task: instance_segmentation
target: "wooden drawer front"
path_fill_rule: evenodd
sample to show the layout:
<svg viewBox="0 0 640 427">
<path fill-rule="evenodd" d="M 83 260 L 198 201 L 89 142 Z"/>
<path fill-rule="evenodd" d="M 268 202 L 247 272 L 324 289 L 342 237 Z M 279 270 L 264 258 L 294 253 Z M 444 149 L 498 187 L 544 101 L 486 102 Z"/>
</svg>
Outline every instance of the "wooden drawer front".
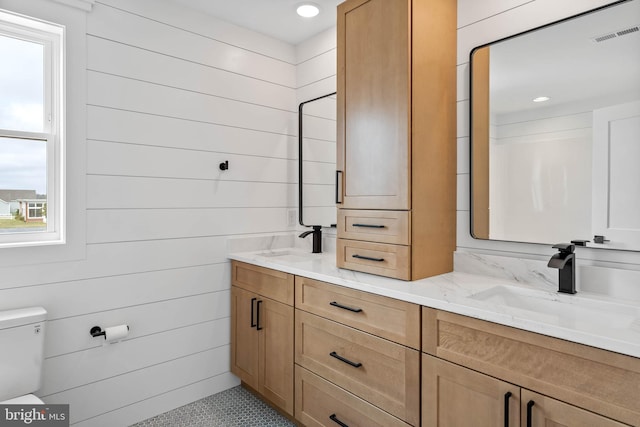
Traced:
<svg viewBox="0 0 640 427">
<path fill-rule="evenodd" d="M 270 269 L 257 266 L 236 261 L 232 261 L 232 284 L 241 288 L 289 305 L 293 305 L 294 279 L 293 275 Z"/>
<path fill-rule="evenodd" d="M 351 427 L 408 427 L 409 425 L 350 393 L 297 365 L 295 369 L 296 387 L 295 415 L 296 419 L 308 427 L 330 426 L 335 427 L 339 425 L 331 417 Z"/>
<path fill-rule="evenodd" d="M 410 245 L 410 211 L 392 211 L 358 210 L 338 209 L 337 229 L 338 237 L 346 239 L 405 245 Z"/>
<path fill-rule="evenodd" d="M 302 366 L 412 425 L 418 425 L 420 397 L 419 352 L 383 339 L 296 309 L 296 317 L 295 362 Z M 346 361 L 351 362 L 360 366 L 354 366 Z"/>
<path fill-rule="evenodd" d="M 322 282 L 302 277 L 296 275 L 295 282 L 295 307 L 304 310 L 413 348 L 420 349 L 420 306 L 410 303 Z"/>
<path fill-rule="evenodd" d="M 337 267 L 343 268 L 405 280 L 410 280 L 410 248 L 405 246 L 377 243 L 364 242 L 352 240 L 337 239 Z"/>
<path fill-rule="evenodd" d="M 631 425 L 640 425 L 640 359 L 501 325 L 423 307 L 423 351 L 436 356 L 521 386 L 585 409 Z"/>
</svg>

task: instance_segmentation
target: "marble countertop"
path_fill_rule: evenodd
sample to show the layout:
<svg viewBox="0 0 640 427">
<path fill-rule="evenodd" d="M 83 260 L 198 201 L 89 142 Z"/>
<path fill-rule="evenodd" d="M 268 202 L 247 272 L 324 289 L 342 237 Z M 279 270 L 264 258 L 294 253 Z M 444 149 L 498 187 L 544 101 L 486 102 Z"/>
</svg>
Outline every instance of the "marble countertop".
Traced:
<svg viewBox="0 0 640 427">
<path fill-rule="evenodd" d="M 560 294 L 547 288 L 536 287 L 509 280 L 466 273 L 454 272 L 410 282 L 337 268 L 335 262 L 335 254 L 313 254 L 297 249 L 237 253 L 229 254 L 231 259 L 368 292 L 509 326 L 640 358 L 640 307 L 637 302 L 625 302 L 599 294 L 583 292 L 573 295 Z"/>
</svg>

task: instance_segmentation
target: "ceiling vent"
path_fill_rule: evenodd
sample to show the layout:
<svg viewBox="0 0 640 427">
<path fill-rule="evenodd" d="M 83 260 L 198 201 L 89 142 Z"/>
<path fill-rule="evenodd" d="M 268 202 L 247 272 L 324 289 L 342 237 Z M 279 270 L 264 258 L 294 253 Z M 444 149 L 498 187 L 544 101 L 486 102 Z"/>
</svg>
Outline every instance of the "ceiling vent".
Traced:
<svg viewBox="0 0 640 427">
<path fill-rule="evenodd" d="M 640 32 L 640 26 L 636 25 L 631 27 L 626 28 L 611 32 L 591 38 L 592 41 L 598 43 L 602 42 L 627 35 L 635 33 Z"/>
</svg>

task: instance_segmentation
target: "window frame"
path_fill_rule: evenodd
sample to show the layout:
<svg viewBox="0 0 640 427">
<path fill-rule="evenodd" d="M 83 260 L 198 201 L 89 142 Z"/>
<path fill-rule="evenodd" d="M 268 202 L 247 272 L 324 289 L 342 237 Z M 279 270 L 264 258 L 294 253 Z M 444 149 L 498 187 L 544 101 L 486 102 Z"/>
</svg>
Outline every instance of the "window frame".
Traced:
<svg viewBox="0 0 640 427">
<path fill-rule="evenodd" d="M 0 137 L 38 141 L 46 142 L 47 215 L 46 231 L 10 233 L 0 233 L 0 249 L 10 247 L 53 245 L 66 243 L 65 200 L 65 186 L 66 182 L 65 159 L 65 26 L 0 9 L 0 36 L 10 37 L 36 43 L 43 45 L 44 57 L 44 83 L 43 128 L 41 133 L 0 128 Z"/>
</svg>

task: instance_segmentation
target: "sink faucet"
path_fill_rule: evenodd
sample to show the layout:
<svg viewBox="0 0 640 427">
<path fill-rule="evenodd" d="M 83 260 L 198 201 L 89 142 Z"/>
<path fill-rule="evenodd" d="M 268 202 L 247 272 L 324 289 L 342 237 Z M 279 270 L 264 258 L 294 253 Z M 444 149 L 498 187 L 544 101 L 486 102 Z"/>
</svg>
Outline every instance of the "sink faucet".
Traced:
<svg viewBox="0 0 640 427">
<path fill-rule="evenodd" d="M 317 225 L 318 226 L 312 226 L 313 230 L 306 231 L 299 235 L 300 238 L 304 238 L 310 234 L 313 234 L 312 253 L 322 253 L 322 233 L 321 226 Z"/>
<path fill-rule="evenodd" d="M 576 294 L 575 283 L 575 253 L 574 255 L 575 245 L 564 243 L 558 243 L 552 247 L 560 251 L 552 256 L 548 263 L 548 267 L 559 269 L 559 288 L 558 292 L 573 294 Z"/>
</svg>

